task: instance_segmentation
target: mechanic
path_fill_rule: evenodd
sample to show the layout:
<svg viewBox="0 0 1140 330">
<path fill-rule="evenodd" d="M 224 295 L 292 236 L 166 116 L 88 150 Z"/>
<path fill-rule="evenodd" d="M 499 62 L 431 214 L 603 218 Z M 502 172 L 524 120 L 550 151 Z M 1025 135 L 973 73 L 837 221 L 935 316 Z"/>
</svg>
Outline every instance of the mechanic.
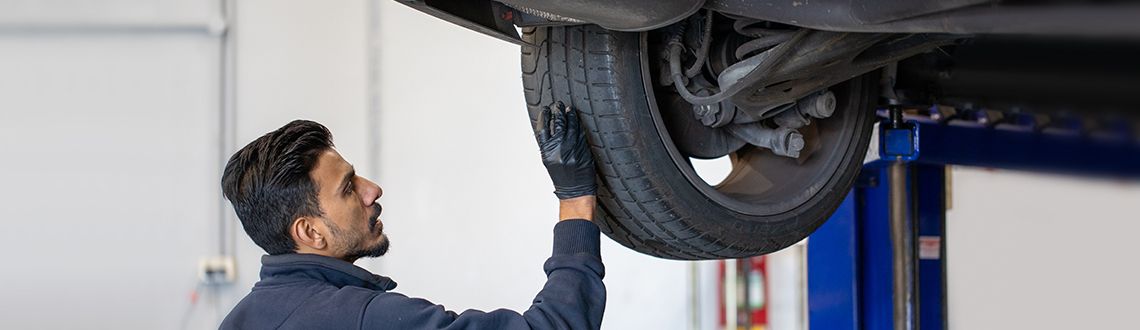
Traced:
<svg viewBox="0 0 1140 330">
<path fill-rule="evenodd" d="M 428 301 L 393 292 L 396 282 L 353 265 L 358 258 L 383 256 L 390 246 L 380 218 L 382 189 L 376 184 L 354 173 L 353 167 L 334 150 L 331 133 L 318 122 L 296 120 L 257 139 L 234 154 L 226 165 L 221 182 L 224 195 L 231 202 L 248 236 L 269 254 L 262 257 L 261 279 L 222 321 L 221 329 L 556 329 L 599 329 L 605 305 L 604 269 L 599 252 L 599 229 L 592 221 L 595 208 L 596 175 L 593 160 L 575 111 L 560 104 L 542 111 L 536 132 L 542 158 L 555 187 L 554 193 L 560 200 L 559 220 L 554 227 L 553 255 L 543 265 L 548 280 L 527 311 L 520 313 L 502 308 L 489 312 L 470 310 L 458 314 Z"/>
</svg>

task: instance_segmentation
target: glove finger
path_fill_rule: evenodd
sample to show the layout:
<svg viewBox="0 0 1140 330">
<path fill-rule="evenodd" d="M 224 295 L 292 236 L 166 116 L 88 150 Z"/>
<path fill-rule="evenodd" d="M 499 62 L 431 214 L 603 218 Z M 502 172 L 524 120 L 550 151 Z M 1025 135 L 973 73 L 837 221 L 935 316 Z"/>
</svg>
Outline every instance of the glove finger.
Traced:
<svg viewBox="0 0 1140 330">
<path fill-rule="evenodd" d="M 581 129 L 581 125 L 576 110 L 572 108 L 567 109 L 565 115 L 566 119 L 566 136 L 568 141 L 572 141 L 577 143 L 580 142 L 580 138 L 582 135 Z"/>
<path fill-rule="evenodd" d="M 576 125 L 578 117 L 577 116 L 577 112 L 574 108 L 566 107 L 563 111 L 567 121 L 568 121 L 567 126 L 570 127 L 570 125 Z"/>
<path fill-rule="evenodd" d="M 552 118 L 550 135 L 555 138 L 563 136 L 566 130 L 566 124 L 565 115 L 564 111 L 560 108 L 553 109 L 551 114 Z"/>
<path fill-rule="evenodd" d="M 568 129 L 566 144 L 572 144 L 573 155 L 571 157 L 576 160 L 579 166 L 588 170 L 593 170 L 593 160 L 589 144 L 588 144 L 586 135 L 582 127 L 581 119 L 576 109 L 570 109 L 567 113 Z"/>
<path fill-rule="evenodd" d="M 538 118 L 537 123 L 536 137 L 539 142 L 547 141 L 550 137 L 550 125 L 549 121 L 551 116 L 551 110 L 549 106 L 544 106 L 541 111 Z"/>
</svg>

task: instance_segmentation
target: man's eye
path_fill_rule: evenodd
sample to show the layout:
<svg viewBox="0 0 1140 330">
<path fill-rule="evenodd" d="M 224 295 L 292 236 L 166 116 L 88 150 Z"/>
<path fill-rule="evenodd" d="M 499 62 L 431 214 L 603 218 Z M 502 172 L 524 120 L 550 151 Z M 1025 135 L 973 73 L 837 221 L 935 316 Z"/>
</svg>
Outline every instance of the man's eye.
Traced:
<svg viewBox="0 0 1140 330">
<path fill-rule="evenodd" d="M 352 183 L 348 183 L 350 184 L 347 184 L 344 193 L 346 194 L 350 194 L 355 191 Z"/>
</svg>

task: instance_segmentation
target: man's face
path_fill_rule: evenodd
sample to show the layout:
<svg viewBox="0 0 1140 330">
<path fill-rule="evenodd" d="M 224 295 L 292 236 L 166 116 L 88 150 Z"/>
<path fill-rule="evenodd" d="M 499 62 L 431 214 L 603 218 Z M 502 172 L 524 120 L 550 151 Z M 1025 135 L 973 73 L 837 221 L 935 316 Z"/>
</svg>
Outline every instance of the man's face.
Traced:
<svg viewBox="0 0 1140 330">
<path fill-rule="evenodd" d="M 377 200 L 382 194 L 382 189 L 376 184 L 356 174 L 353 166 L 346 161 L 334 149 L 328 149 L 320 154 L 316 165 L 309 174 L 318 187 L 318 198 L 321 210 L 325 213 L 321 218 L 329 230 L 328 241 L 335 256 L 350 262 L 362 257 L 378 257 L 387 252 L 389 240 L 383 232 L 383 225 L 379 218 L 381 207 Z"/>
</svg>

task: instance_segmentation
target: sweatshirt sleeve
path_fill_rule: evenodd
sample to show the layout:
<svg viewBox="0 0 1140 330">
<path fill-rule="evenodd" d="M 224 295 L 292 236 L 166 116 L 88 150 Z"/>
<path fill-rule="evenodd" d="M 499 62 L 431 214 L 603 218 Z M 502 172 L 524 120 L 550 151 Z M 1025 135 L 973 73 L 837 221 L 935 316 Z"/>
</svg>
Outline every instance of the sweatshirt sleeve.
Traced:
<svg viewBox="0 0 1140 330">
<path fill-rule="evenodd" d="M 544 269 L 548 281 L 534 299 L 530 308 L 523 313 L 502 309 L 486 312 L 471 310 L 458 314 L 425 300 L 390 292 L 378 294 L 365 308 L 361 324 L 363 329 L 599 329 L 605 306 L 604 267 L 600 258 L 599 230 L 595 224 L 586 220 L 566 220 L 558 222 L 554 229 L 553 255 L 545 262 Z"/>
</svg>

